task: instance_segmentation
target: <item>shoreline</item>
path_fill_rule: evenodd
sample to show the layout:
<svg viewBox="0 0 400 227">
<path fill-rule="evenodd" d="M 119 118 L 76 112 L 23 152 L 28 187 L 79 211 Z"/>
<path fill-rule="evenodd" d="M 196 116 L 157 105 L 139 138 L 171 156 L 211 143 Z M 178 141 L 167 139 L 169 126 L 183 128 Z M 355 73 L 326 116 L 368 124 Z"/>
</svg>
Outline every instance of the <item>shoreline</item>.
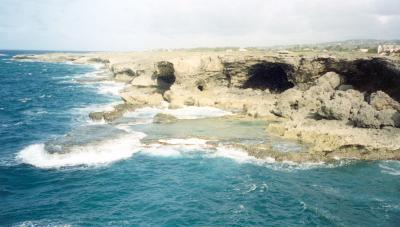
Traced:
<svg viewBox="0 0 400 227">
<path fill-rule="evenodd" d="M 127 84 L 119 94 L 124 103 L 115 106 L 113 111 L 92 112 L 89 116 L 94 121 L 103 119 L 107 122 L 111 122 L 121 117 L 127 112 L 143 107 L 160 107 L 162 102 L 168 102 L 170 107 L 174 109 L 186 106 L 210 106 L 233 112 L 239 117 L 263 119 L 267 133 L 282 138 L 303 143 L 309 146 L 307 151 L 287 153 L 275 151 L 266 146 L 247 146 L 238 144 L 237 147 L 245 151 L 251 156 L 260 159 L 272 158 L 279 162 L 291 161 L 295 163 L 320 162 L 329 162 L 341 160 L 400 160 L 400 144 L 396 144 L 396 140 L 400 142 L 400 131 L 395 122 L 381 128 L 367 127 L 362 128 L 353 126 L 343 119 L 330 119 L 331 115 L 324 119 L 312 119 L 305 117 L 311 105 L 326 105 L 323 100 L 318 104 L 311 102 L 304 104 L 305 95 L 322 97 L 327 96 L 334 97 L 338 94 L 355 91 L 351 89 L 343 91 L 336 88 L 341 86 L 341 82 L 335 81 L 336 77 L 321 79 L 322 75 L 312 81 L 315 85 L 298 84 L 293 88 L 287 89 L 279 93 L 270 88 L 264 91 L 253 88 L 242 89 L 232 85 L 238 78 L 230 78 L 227 85 L 219 73 L 229 70 L 239 70 L 239 74 L 248 71 L 247 65 L 244 69 L 241 64 L 264 64 L 274 58 L 259 56 L 250 57 L 239 55 L 220 56 L 214 53 L 184 53 L 174 53 L 147 53 L 112 53 L 60 54 L 29 55 L 27 59 L 48 62 L 63 62 L 67 60 L 74 64 L 102 65 L 110 76 L 103 81 L 121 82 Z M 293 61 L 293 57 L 284 57 L 285 61 Z M 19 56 L 13 60 L 23 60 L 24 56 Z M 360 93 L 356 94 L 347 99 L 353 100 Z M 338 99 L 339 105 L 343 105 L 344 99 Z M 218 63 L 220 58 L 225 58 L 226 62 Z M 327 114 L 336 115 L 331 111 Z M 278 60 L 278 65 L 284 64 Z M 174 75 L 173 81 L 169 76 Z M 309 93 L 314 89 L 316 93 Z M 390 114 L 397 114 L 393 110 Z M 201 78 L 190 78 L 194 76 Z"/>
</svg>

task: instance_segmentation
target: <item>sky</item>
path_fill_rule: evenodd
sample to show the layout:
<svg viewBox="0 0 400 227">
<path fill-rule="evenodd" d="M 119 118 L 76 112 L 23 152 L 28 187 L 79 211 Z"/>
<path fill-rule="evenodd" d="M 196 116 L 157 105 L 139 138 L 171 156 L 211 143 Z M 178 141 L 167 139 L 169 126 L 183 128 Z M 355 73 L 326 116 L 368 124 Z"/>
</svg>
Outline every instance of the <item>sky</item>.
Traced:
<svg viewBox="0 0 400 227">
<path fill-rule="evenodd" d="M 310 43 L 356 39 L 400 39 L 400 0 L 139 0 L 0 0 L 0 49 L 68 50 L 113 50 L 118 51 L 141 50 L 161 48 L 180 48 L 230 46 L 244 47 Z"/>
</svg>

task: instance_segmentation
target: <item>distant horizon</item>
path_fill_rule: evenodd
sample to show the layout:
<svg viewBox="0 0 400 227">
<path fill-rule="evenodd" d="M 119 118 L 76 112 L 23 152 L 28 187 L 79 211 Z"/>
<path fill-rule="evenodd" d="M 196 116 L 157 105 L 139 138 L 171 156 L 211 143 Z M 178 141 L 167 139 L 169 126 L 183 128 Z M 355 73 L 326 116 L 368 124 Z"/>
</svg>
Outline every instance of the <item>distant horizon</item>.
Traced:
<svg viewBox="0 0 400 227">
<path fill-rule="evenodd" d="M 332 44 L 337 43 L 355 41 L 383 42 L 387 43 L 394 42 L 400 42 L 400 38 L 396 39 L 370 39 L 359 39 L 337 40 L 323 42 L 305 43 L 283 44 L 278 44 L 263 46 L 206 46 L 188 47 L 166 48 L 157 48 L 137 50 L 80 50 L 74 49 L 76 50 L 60 49 L 4 49 L 0 48 L 0 52 L 3 51 L 39 51 L 60 52 L 128 52 L 162 50 L 180 50 L 203 49 L 227 48 L 267 48 L 291 47 L 299 45 L 300 46 L 326 45 L 332 43 Z"/>
</svg>

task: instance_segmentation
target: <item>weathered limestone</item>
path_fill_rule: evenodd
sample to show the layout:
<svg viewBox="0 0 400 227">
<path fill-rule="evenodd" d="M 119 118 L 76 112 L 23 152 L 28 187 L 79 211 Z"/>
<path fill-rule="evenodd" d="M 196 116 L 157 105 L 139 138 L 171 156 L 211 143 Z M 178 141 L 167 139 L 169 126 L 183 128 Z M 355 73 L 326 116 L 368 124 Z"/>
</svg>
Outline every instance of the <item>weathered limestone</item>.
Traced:
<svg viewBox="0 0 400 227">
<path fill-rule="evenodd" d="M 379 110 L 393 109 L 399 111 L 400 111 L 400 103 L 391 98 L 391 97 L 382 91 L 378 91 L 376 92 L 371 94 L 370 98 L 370 102 L 369 102 L 376 110 L 381 111 Z"/>
<path fill-rule="evenodd" d="M 396 159 L 400 158 L 400 144 L 397 142 L 400 141 L 400 129 L 396 128 L 372 129 L 355 128 L 347 124 L 343 121 L 335 121 L 327 120 L 315 121 L 311 119 L 306 119 L 298 122 L 291 121 L 287 121 L 279 123 L 272 123 L 267 126 L 267 131 L 273 134 L 289 139 L 294 139 L 309 144 L 309 153 L 314 154 L 321 159 L 329 160 L 345 158 L 358 159 Z"/>
<path fill-rule="evenodd" d="M 321 105 L 317 112 L 317 115 L 323 118 L 333 120 L 342 120 L 346 121 L 356 114 L 360 108 L 360 104 L 364 102 L 364 98 L 363 94 L 355 90 L 350 89 L 346 91 L 338 91 L 340 90 L 335 91 L 329 99 L 322 100 Z"/>
<path fill-rule="evenodd" d="M 136 76 L 135 72 L 132 69 L 128 68 L 123 67 L 125 66 L 117 65 L 113 65 L 110 69 L 113 73 L 116 81 L 127 82 L 131 82 Z"/>
<path fill-rule="evenodd" d="M 262 52 L 196 52 L 186 51 L 154 52 L 67 54 L 57 54 L 26 56 L 18 56 L 14 59 L 22 59 L 59 62 L 66 61 L 82 64 L 93 63 L 101 63 L 111 71 L 115 80 L 126 82 L 130 86 L 120 94 L 125 103 L 123 108 L 118 106 L 112 111 L 90 113 L 90 117 L 95 120 L 113 121 L 129 110 L 141 106 L 160 106 L 162 102 L 167 101 L 171 109 L 186 106 L 213 106 L 244 115 L 280 121 L 268 125 L 267 129 L 270 133 L 309 144 L 310 149 L 306 152 L 282 154 L 265 147 L 248 147 L 249 154 L 258 157 L 273 157 L 279 160 L 306 161 L 324 161 L 339 158 L 376 159 L 400 159 L 400 146 L 400 103 L 400 59 L 392 58 L 356 58 L 345 56 L 328 57 L 315 54 L 301 56 L 291 53 L 284 56 L 278 54 Z M 155 118 L 155 122 L 173 122 L 172 117 L 159 115 Z"/>
<path fill-rule="evenodd" d="M 124 104 L 119 104 L 115 106 L 114 105 L 114 109 L 110 111 L 106 111 L 94 112 L 90 113 L 89 116 L 92 120 L 97 121 L 105 120 L 107 122 L 111 122 L 123 116 L 123 114 L 127 112 L 128 111 L 135 110 L 133 109 L 137 108 L 141 106 L 137 104 L 136 105 L 131 103 L 122 103 Z"/>
</svg>

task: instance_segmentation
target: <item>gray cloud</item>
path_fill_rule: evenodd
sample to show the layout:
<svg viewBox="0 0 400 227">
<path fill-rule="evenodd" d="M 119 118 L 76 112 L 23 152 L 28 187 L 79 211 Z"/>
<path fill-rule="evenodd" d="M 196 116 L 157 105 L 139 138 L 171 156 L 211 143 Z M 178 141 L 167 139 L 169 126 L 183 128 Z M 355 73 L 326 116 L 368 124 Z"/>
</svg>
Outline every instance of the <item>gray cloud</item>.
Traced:
<svg viewBox="0 0 400 227">
<path fill-rule="evenodd" d="M 139 1 L 123 0 L 60 0 L 56 1 L 46 0 L 27 1 L 17 0 L 0 0 L 0 48 L 35 49 L 131 50 L 166 47 L 227 46 L 263 46 L 277 44 L 320 42 L 356 38 L 392 39 L 400 37 L 400 2 L 396 0 L 287 0 L 280 1 L 264 0 L 160 0 Z"/>
</svg>

